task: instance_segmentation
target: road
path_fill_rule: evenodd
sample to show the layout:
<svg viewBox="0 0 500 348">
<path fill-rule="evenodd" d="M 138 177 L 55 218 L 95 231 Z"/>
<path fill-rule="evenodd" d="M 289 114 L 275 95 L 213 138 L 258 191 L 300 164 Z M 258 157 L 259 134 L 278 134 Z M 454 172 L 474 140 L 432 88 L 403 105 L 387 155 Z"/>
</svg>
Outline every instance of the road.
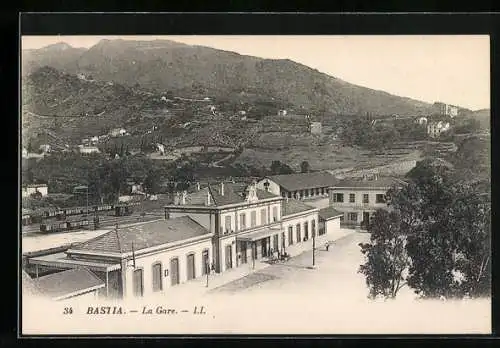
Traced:
<svg viewBox="0 0 500 348">
<path fill-rule="evenodd" d="M 363 274 L 358 273 L 359 265 L 363 263 L 363 256 L 360 252 L 358 243 L 368 241 L 369 237 L 368 233 L 353 233 L 332 243 L 328 252 L 324 249 L 316 252 L 316 269 L 309 269 L 312 259 L 312 251 L 307 251 L 293 258 L 286 264 L 273 265 L 214 289 L 206 295 L 205 303 L 211 304 L 210 310 L 215 312 L 219 318 L 216 324 L 234 332 L 270 333 L 347 334 L 462 333 L 487 333 L 491 326 L 491 304 L 490 300 L 454 301 L 416 301 L 413 291 L 404 287 L 395 300 L 381 301 L 372 301 L 367 298 L 368 291 Z"/>
</svg>

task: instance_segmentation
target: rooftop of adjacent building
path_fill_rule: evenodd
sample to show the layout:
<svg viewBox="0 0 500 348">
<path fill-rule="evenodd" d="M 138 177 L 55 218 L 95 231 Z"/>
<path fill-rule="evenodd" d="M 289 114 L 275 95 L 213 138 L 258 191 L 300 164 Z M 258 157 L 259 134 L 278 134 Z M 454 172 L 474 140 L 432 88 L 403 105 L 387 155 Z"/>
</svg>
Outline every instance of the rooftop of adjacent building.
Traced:
<svg viewBox="0 0 500 348">
<path fill-rule="evenodd" d="M 285 216 L 292 215 L 297 213 L 304 212 L 318 209 L 316 208 L 308 205 L 298 200 L 294 199 L 287 199 L 283 202 L 282 207 L 282 216 Z"/>
<path fill-rule="evenodd" d="M 55 273 L 38 278 L 27 282 L 28 286 L 32 286 L 31 290 L 36 289 L 35 291 L 43 295 L 49 296 L 53 298 L 58 298 L 81 292 L 88 289 L 104 287 L 105 283 L 92 272 L 84 268 L 77 268 Z M 28 275 L 23 277 L 29 277 Z"/>
<path fill-rule="evenodd" d="M 138 225 L 122 228 L 118 228 L 92 239 L 74 246 L 70 249 L 73 251 L 88 251 L 117 253 L 121 254 L 157 246 L 186 240 L 206 235 L 210 235 L 210 232 L 188 216 L 185 216 L 167 220 L 158 220 Z"/>
<path fill-rule="evenodd" d="M 328 187 L 336 184 L 337 180 L 334 175 L 327 172 L 311 172 L 309 173 L 302 173 L 290 174 L 276 175 L 265 177 L 276 183 L 284 189 L 290 192 L 299 190 L 315 188 Z"/>
<path fill-rule="evenodd" d="M 324 220 L 328 220 L 333 218 L 343 216 L 343 213 L 338 211 L 332 207 L 325 207 L 327 208 L 320 209 L 318 214 L 320 218 Z"/>
<path fill-rule="evenodd" d="M 271 193 L 264 190 L 257 189 L 253 185 L 249 185 L 245 183 L 220 183 L 215 185 L 210 184 L 191 186 L 185 193 L 183 202 L 182 197 L 183 193 L 179 193 L 177 198 L 179 205 L 196 206 L 222 206 L 236 204 L 245 202 L 252 189 L 258 199 L 281 198 L 280 196 Z"/>
<path fill-rule="evenodd" d="M 331 187 L 332 189 L 339 188 L 381 188 L 388 189 L 395 185 L 400 185 L 405 184 L 403 180 L 393 177 L 385 176 L 387 177 L 380 177 L 376 175 L 370 178 L 366 177 L 358 179 L 353 178 L 340 180 L 335 185 Z"/>
</svg>

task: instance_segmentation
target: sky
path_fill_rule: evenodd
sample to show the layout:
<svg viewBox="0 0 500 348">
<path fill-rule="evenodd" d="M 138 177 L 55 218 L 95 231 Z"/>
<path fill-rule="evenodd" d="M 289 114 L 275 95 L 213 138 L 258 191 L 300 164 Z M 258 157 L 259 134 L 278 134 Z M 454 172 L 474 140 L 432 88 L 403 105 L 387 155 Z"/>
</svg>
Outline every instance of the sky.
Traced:
<svg viewBox="0 0 500 348">
<path fill-rule="evenodd" d="M 490 107 L 490 44 L 488 35 L 410 36 L 395 35 L 391 36 L 213 36 L 192 35 L 188 36 L 22 36 L 22 49 L 39 48 L 59 42 L 65 42 L 75 47 L 90 47 L 102 39 L 119 39 L 143 40 L 166 39 L 193 45 L 206 46 L 247 55 L 273 59 L 289 59 L 308 66 L 351 83 L 431 103 L 439 101 L 476 110 Z"/>
</svg>

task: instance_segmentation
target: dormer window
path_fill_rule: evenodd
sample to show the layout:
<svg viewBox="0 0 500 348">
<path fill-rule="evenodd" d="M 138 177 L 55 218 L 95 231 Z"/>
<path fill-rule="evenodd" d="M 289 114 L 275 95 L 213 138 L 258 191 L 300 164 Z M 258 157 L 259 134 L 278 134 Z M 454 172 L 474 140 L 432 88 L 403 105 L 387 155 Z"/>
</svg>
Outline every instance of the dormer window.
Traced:
<svg viewBox="0 0 500 348">
<path fill-rule="evenodd" d="M 264 184 L 264 187 L 266 191 L 269 191 L 269 188 L 270 184 L 267 180 Z"/>
</svg>

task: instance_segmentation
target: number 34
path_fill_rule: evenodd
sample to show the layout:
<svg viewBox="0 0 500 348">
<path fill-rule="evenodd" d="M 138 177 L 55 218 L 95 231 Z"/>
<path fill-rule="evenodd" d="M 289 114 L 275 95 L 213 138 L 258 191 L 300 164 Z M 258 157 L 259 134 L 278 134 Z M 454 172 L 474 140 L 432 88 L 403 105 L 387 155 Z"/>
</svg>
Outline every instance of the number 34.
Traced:
<svg viewBox="0 0 500 348">
<path fill-rule="evenodd" d="M 72 307 L 65 307 L 63 311 L 63 314 L 73 314 L 73 310 Z"/>
</svg>

